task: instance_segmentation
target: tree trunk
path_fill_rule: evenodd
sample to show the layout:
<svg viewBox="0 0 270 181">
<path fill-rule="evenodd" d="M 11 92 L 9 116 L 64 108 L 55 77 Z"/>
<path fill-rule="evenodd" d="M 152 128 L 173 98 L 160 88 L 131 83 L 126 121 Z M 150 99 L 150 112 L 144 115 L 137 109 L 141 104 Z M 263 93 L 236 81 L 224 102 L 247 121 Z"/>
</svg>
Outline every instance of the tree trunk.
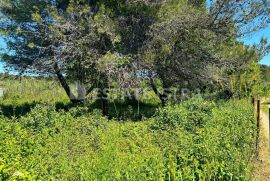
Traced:
<svg viewBox="0 0 270 181">
<path fill-rule="evenodd" d="M 160 98 L 162 107 L 165 107 L 168 99 L 168 95 L 164 94 L 160 94 Z"/>
<path fill-rule="evenodd" d="M 108 88 L 103 88 L 105 89 L 99 89 L 98 92 L 98 97 L 100 100 L 101 107 L 102 111 L 102 113 L 104 116 L 108 116 L 109 115 L 109 111 L 108 96 Z"/>
<path fill-rule="evenodd" d="M 54 69 L 59 81 L 61 85 L 64 89 L 67 95 L 72 103 L 77 104 L 84 102 L 84 100 L 78 100 L 72 92 L 66 80 L 66 79 L 61 72 L 59 67 L 57 63 L 54 64 Z"/>
<path fill-rule="evenodd" d="M 168 94 L 171 93 L 166 90 L 163 91 L 163 93 L 160 93 L 157 88 L 155 84 L 153 79 L 151 77 L 150 80 L 150 84 L 153 90 L 160 100 L 161 102 L 162 107 L 165 107 L 168 99 Z"/>
</svg>

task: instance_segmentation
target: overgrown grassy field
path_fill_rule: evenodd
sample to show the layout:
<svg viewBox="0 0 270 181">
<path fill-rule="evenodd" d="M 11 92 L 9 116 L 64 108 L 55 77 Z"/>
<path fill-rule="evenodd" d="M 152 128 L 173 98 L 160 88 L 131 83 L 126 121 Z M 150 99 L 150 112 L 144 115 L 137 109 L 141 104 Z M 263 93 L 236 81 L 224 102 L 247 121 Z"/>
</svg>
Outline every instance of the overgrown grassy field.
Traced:
<svg viewBox="0 0 270 181">
<path fill-rule="evenodd" d="M 256 128 L 255 126 L 254 113 L 249 101 L 243 100 L 217 101 L 205 100 L 201 98 L 195 98 L 174 105 L 170 104 L 163 108 L 159 108 L 158 104 L 146 102 L 141 104 L 141 120 L 136 119 L 137 106 L 127 102 L 121 103 L 111 103 L 111 119 L 102 116 L 100 110 L 96 109 L 95 102 L 76 107 L 70 106 L 63 91 L 56 82 L 48 80 L 34 80 L 26 79 L 21 81 L 4 79 L 0 81 L 0 85 L 6 89 L 6 95 L 0 99 L 0 180 L 206 180 L 250 180 L 252 175 Z M 118 110 L 116 115 L 114 107 Z"/>
</svg>

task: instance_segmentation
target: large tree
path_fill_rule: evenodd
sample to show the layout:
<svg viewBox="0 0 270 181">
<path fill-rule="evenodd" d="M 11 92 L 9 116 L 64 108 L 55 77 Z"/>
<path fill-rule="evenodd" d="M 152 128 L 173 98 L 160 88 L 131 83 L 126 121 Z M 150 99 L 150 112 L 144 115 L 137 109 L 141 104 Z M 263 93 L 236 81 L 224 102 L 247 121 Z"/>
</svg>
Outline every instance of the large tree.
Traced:
<svg viewBox="0 0 270 181">
<path fill-rule="evenodd" d="M 107 90 L 113 81 L 126 88 L 133 86 L 138 77 L 148 77 L 151 86 L 161 100 L 164 105 L 171 87 L 189 80 L 193 86 L 218 86 L 220 72 L 228 72 L 236 67 L 246 66 L 251 61 L 252 57 L 242 61 L 236 57 L 227 56 L 222 47 L 237 47 L 237 38 L 259 30 L 269 23 L 269 2 L 264 0 L 233 1 L 215 0 L 208 3 L 204 0 L 132 0 L 128 1 L 120 0 L 2 0 L 0 6 L 1 13 L 0 28 L 2 34 L 5 38 L 10 52 L 2 56 L 4 60 L 19 70 L 48 74 L 55 74 L 72 102 L 83 102 L 86 93 L 96 88 L 101 88 L 99 92 L 104 113 L 107 114 Z M 78 95 L 73 94 L 69 84 L 71 80 L 87 86 L 87 90 L 79 89 Z M 156 79 L 161 80 L 163 91 L 159 91 L 155 83 Z"/>
<path fill-rule="evenodd" d="M 243 45 L 238 45 L 238 38 L 249 35 L 253 32 L 257 31 L 264 27 L 268 24 L 270 19 L 269 12 L 269 2 L 265 1 L 211 1 L 207 7 L 206 2 L 196 3 L 184 0 L 178 1 L 171 0 L 163 4 L 159 10 L 158 19 L 150 28 L 145 45 L 141 50 L 141 59 L 144 60 L 142 65 L 148 72 L 150 84 L 155 92 L 160 98 L 163 105 L 166 103 L 171 87 L 180 87 L 184 82 L 189 81 L 192 87 L 202 88 L 203 87 L 216 87 L 220 88 L 220 83 L 228 87 L 230 81 L 226 73 L 245 67 L 254 61 L 259 61 L 258 56 L 263 53 L 259 51 L 254 53 L 255 47 L 253 50 Z M 239 49 L 240 46 L 247 50 L 233 56 L 227 56 L 226 51 L 232 51 Z M 158 90 L 155 80 L 161 80 L 162 90 Z"/>
<path fill-rule="evenodd" d="M 114 81 L 118 82 L 120 86 L 127 88 L 134 84 L 136 77 L 136 70 L 137 54 L 139 49 L 143 44 L 147 30 L 152 23 L 154 19 L 153 15 L 159 3 L 154 3 L 118 0 L 101 0 L 97 1 L 75 0 L 42 0 L 38 1 L 34 0 L 6 0 L 0 4 L 1 14 L 0 28 L 6 40 L 10 53 L 4 54 L 3 59 L 11 66 L 22 72 L 28 71 L 36 73 L 56 75 L 71 101 L 75 103 L 84 101 L 85 95 L 91 92 L 94 88 L 98 88 L 98 92 L 104 114 L 108 114 L 108 104 L 107 95 L 110 82 Z M 79 88 L 77 95 L 70 89 L 70 81 L 77 81 Z M 82 85 L 88 87 L 85 91 Z"/>
</svg>

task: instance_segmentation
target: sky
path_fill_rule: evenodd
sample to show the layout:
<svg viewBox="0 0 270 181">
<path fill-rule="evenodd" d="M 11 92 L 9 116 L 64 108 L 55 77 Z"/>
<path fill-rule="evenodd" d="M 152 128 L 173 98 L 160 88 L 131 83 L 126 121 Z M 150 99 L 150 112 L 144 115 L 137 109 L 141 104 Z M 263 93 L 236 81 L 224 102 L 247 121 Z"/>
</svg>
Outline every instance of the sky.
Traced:
<svg viewBox="0 0 270 181">
<path fill-rule="evenodd" d="M 3 48 L 5 48 L 5 44 L 2 38 L 0 36 L 0 50 Z M 4 67 L 4 62 L 3 64 L 0 60 L 0 73 L 4 72 L 3 65 Z"/>
<path fill-rule="evenodd" d="M 259 43 L 262 37 L 267 38 L 270 44 L 270 25 L 264 29 L 260 31 L 255 34 L 254 34 L 250 37 L 243 38 L 241 41 L 243 41 L 245 44 L 250 45 L 251 45 L 255 43 Z M 262 64 L 269 65 L 270 67 L 270 54 L 266 55 L 268 56 L 263 57 L 263 58 L 260 63 Z"/>
</svg>

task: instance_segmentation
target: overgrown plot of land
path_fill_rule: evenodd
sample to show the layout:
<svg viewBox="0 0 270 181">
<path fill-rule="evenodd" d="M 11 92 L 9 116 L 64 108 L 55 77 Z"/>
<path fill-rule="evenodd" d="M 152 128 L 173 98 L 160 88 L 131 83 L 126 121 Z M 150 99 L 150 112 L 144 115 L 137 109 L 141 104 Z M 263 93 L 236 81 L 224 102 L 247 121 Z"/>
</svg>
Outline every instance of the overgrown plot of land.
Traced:
<svg viewBox="0 0 270 181">
<path fill-rule="evenodd" d="M 2 115 L 0 119 L 1 161 L 0 174 L 2 180 L 16 179 L 45 180 L 52 179 L 69 180 L 106 180 L 110 179 L 117 180 L 212 180 L 247 180 L 251 178 L 253 167 L 255 128 L 253 110 L 250 105 L 249 101 L 222 101 L 218 103 L 197 98 L 175 105 L 169 105 L 164 108 L 157 109 L 155 115 L 150 118 L 144 118 L 139 122 L 126 121 L 122 123 L 115 119 L 109 120 L 102 116 L 99 110 L 91 110 L 84 106 L 69 108 L 68 111 L 56 110 L 54 105 L 38 104 L 21 116 L 13 117 Z"/>
</svg>

